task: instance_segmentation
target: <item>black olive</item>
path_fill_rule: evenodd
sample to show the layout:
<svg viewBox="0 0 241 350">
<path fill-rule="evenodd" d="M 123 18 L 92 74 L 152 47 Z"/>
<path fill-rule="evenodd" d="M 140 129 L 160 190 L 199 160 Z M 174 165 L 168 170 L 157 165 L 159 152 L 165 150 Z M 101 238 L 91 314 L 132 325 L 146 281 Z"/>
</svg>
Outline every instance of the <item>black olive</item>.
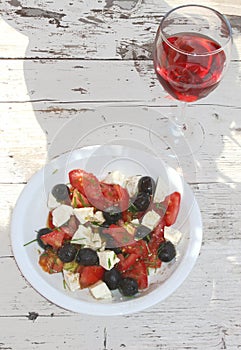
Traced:
<svg viewBox="0 0 241 350">
<path fill-rule="evenodd" d="M 65 244 L 59 249 L 57 254 L 58 256 L 62 262 L 70 262 L 74 260 L 77 253 L 77 249 L 74 245 L 70 244 Z"/>
<path fill-rule="evenodd" d="M 80 264 L 80 265 L 89 266 L 95 265 L 99 265 L 99 258 L 96 252 L 90 248 L 84 248 L 80 249 L 76 256 L 76 262 Z"/>
<path fill-rule="evenodd" d="M 37 233 L 37 241 L 40 247 L 44 249 L 46 249 L 50 247 L 50 245 L 49 244 L 45 244 L 42 240 L 41 237 L 46 234 L 52 232 L 52 230 L 48 228 L 44 228 L 40 229 Z"/>
<path fill-rule="evenodd" d="M 115 268 L 110 269 L 112 270 L 106 271 L 105 272 L 103 278 L 103 280 L 106 284 L 110 290 L 114 290 L 117 289 L 119 284 L 121 280 L 121 275 L 119 271 Z"/>
<path fill-rule="evenodd" d="M 140 226 L 137 226 L 135 233 L 135 238 L 138 239 L 145 239 L 146 235 L 147 237 L 151 231 L 151 229 L 143 225 L 138 225 Z"/>
<path fill-rule="evenodd" d="M 150 197 L 147 193 L 141 192 L 139 193 L 138 193 L 136 197 L 134 202 L 133 203 L 134 207 L 139 211 L 146 211 L 150 204 Z"/>
<path fill-rule="evenodd" d="M 52 193 L 54 197 L 55 197 L 57 201 L 63 201 L 69 198 L 70 191 L 68 187 L 64 184 L 56 184 L 52 189 Z"/>
<path fill-rule="evenodd" d="M 155 182 L 152 178 L 148 176 L 141 177 L 138 183 L 138 192 L 142 192 L 146 193 L 150 195 L 153 195 L 155 190 Z"/>
<path fill-rule="evenodd" d="M 136 280 L 132 278 L 128 277 L 126 277 L 119 282 L 119 286 L 118 287 L 120 292 L 125 296 L 131 296 L 135 295 L 138 291 L 138 284 Z"/>
<path fill-rule="evenodd" d="M 105 222 L 110 225 L 110 224 L 114 224 L 119 220 L 122 218 L 122 214 L 119 208 L 120 207 L 114 206 L 108 208 L 103 211 L 103 215 L 105 219 Z"/>
<path fill-rule="evenodd" d="M 158 249 L 158 256 L 161 261 L 165 262 L 169 262 L 173 259 L 174 259 L 176 255 L 176 251 L 175 247 L 171 241 L 167 241 L 161 244 L 160 245 Z"/>
</svg>

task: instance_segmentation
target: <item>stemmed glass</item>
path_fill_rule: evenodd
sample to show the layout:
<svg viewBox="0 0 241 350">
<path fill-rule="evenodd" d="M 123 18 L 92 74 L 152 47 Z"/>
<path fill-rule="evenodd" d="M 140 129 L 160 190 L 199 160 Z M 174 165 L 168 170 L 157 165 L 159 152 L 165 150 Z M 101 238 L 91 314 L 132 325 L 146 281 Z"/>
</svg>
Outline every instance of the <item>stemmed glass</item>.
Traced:
<svg viewBox="0 0 241 350">
<path fill-rule="evenodd" d="M 232 43 L 232 36 L 230 24 L 226 18 L 219 12 L 211 8 L 200 5 L 184 5 L 173 9 L 166 14 L 161 21 L 155 38 L 153 58 L 156 75 L 163 88 L 175 99 L 184 103 L 178 116 L 174 116 L 172 120 L 172 132 L 175 137 L 185 137 L 193 151 L 199 147 L 198 143 L 202 143 L 203 135 L 201 125 L 198 120 L 194 128 L 190 121 L 186 121 L 186 104 L 203 98 L 216 88 L 223 76 L 229 63 Z"/>
</svg>

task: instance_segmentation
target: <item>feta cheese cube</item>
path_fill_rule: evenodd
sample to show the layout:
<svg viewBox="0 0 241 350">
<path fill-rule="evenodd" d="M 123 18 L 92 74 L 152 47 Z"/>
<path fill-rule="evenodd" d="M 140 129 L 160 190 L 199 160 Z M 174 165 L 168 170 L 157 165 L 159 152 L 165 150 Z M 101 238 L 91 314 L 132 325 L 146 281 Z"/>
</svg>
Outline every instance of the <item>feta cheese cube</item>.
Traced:
<svg viewBox="0 0 241 350">
<path fill-rule="evenodd" d="M 152 211 L 149 211 L 143 216 L 142 221 L 142 225 L 146 226 L 147 227 L 151 230 L 153 230 L 158 223 L 160 219 L 161 218 L 159 214 L 157 214 L 154 210 L 150 210 Z"/>
<path fill-rule="evenodd" d="M 169 193 L 170 191 L 168 185 L 163 179 L 161 176 L 159 176 L 157 182 L 155 191 L 154 195 L 153 200 L 154 203 L 158 203 L 163 202 L 165 198 Z"/>
<path fill-rule="evenodd" d="M 138 191 L 138 183 L 140 179 L 143 176 L 139 175 L 135 175 L 137 176 L 133 176 L 126 178 L 124 185 L 124 186 L 128 192 L 130 197 L 133 197 Z"/>
<path fill-rule="evenodd" d="M 93 296 L 94 298 L 99 299 L 111 299 L 112 297 L 111 291 L 109 289 L 106 284 L 102 281 L 99 281 L 90 287 L 89 288 L 90 292 Z"/>
<path fill-rule="evenodd" d="M 52 211 L 53 220 L 53 224 L 57 227 L 59 227 L 66 223 L 70 218 L 73 213 L 73 208 L 70 206 L 63 204 L 62 204 L 56 208 Z"/>
<path fill-rule="evenodd" d="M 57 201 L 55 197 L 53 195 L 51 191 L 48 196 L 48 198 L 47 205 L 49 209 L 54 209 L 61 205 L 61 203 Z"/>
<path fill-rule="evenodd" d="M 102 211 L 96 211 L 96 213 L 94 214 L 92 219 L 90 220 L 96 222 L 100 224 L 102 224 L 105 220 L 104 216 L 103 215 Z"/>
<path fill-rule="evenodd" d="M 99 264 L 107 270 L 111 270 L 114 266 L 114 265 L 120 261 L 120 260 L 116 255 L 114 251 L 110 250 L 104 250 L 106 251 L 98 252 L 97 252 L 99 259 Z"/>
<path fill-rule="evenodd" d="M 86 207 L 84 208 L 74 208 L 73 210 L 74 214 L 81 224 L 84 224 L 89 221 L 92 222 L 96 222 L 100 224 L 104 222 L 105 220 L 105 219 L 101 211 L 96 211 L 96 213 L 94 213 L 94 208 L 92 207 Z"/>
<path fill-rule="evenodd" d="M 81 225 L 82 224 L 83 224 L 89 221 L 90 221 L 91 218 L 93 218 L 94 214 L 93 210 L 95 209 L 92 207 L 85 207 L 83 208 L 74 208 L 73 211 L 74 214 L 79 221 Z"/>
<path fill-rule="evenodd" d="M 83 245 L 87 245 L 87 246 L 92 244 L 92 241 L 93 235 L 92 231 L 90 227 L 86 227 L 82 225 L 79 225 L 78 229 L 76 231 L 73 236 L 71 240 L 71 243 L 79 244 Z"/>
<path fill-rule="evenodd" d="M 140 224 L 139 220 L 137 219 L 133 219 L 132 221 L 131 219 L 131 223 L 135 226 L 139 226 Z"/>
<path fill-rule="evenodd" d="M 81 275 L 78 273 L 74 273 L 70 271 L 64 270 L 63 271 L 64 279 L 66 283 L 66 284 L 70 290 L 74 292 L 75 290 L 80 289 L 79 276 Z"/>
<path fill-rule="evenodd" d="M 103 181 L 104 183 L 111 184 L 118 184 L 123 187 L 125 182 L 125 175 L 120 172 L 121 171 L 116 170 L 116 171 L 109 172 Z"/>
<path fill-rule="evenodd" d="M 182 233 L 178 230 L 170 226 L 165 226 L 164 229 L 164 235 L 165 239 L 169 240 L 170 241 L 175 245 L 177 245 L 180 241 L 182 237 Z"/>
<path fill-rule="evenodd" d="M 102 241 L 100 235 L 98 233 L 94 233 L 92 237 L 92 239 L 89 245 L 87 246 L 90 248 L 94 250 L 97 250 L 101 248 L 102 246 Z"/>
</svg>

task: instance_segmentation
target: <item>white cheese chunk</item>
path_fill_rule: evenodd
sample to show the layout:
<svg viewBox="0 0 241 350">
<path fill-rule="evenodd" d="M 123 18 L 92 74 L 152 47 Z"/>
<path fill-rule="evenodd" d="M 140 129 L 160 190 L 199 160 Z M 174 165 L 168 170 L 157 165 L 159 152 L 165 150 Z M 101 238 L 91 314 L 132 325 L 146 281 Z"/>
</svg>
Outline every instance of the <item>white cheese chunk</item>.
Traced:
<svg viewBox="0 0 241 350">
<path fill-rule="evenodd" d="M 133 197 L 138 191 L 138 183 L 140 179 L 143 176 L 139 175 L 135 175 L 137 176 L 133 176 L 126 178 L 124 185 L 124 186 L 128 192 L 130 197 Z"/>
<path fill-rule="evenodd" d="M 48 196 L 48 198 L 47 205 L 49 209 L 54 209 L 61 205 L 61 203 L 57 201 L 55 197 L 53 195 L 51 191 Z"/>
<path fill-rule="evenodd" d="M 74 214 L 77 218 L 79 220 L 80 224 L 83 224 L 89 221 L 90 221 L 91 218 L 93 218 L 94 214 L 93 210 L 95 209 L 92 207 L 85 207 L 83 208 L 74 208 L 73 210 Z"/>
<path fill-rule="evenodd" d="M 80 289 L 79 276 L 81 275 L 78 273 L 74 273 L 70 271 L 64 270 L 63 271 L 64 279 L 66 283 L 66 284 L 70 290 L 74 292 L 75 290 Z"/>
<path fill-rule="evenodd" d="M 139 220 L 137 219 L 133 219 L 132 221 L 131 219 L 131 223 L 135 226 L 139 226 L 140 224 Z"/>
<path fill-rule="evenodd" d="M 92 241 L 93 235 L 92 231 L 90 227 L 86 227 L 82 225 L 79 225 L 78 229 L 76 231 L 73 236 L 71 240 L 71 243 L 79 244 L 83 245 L 87 245 L 87 246 L 92 244 Z"/>
<path fill-rule="evenodd" d="M 98 233 L 94 233 L 92 237 L 92 239 L 89 245 L 87 246 L 90 248 L 94 250 L 97 250 L 101 248 L 102 246 L 102 241 L 100 235 Z"/>
<path fill-rule="evenodd" d="M 164 229 L 164 235 L 165 239 L 169 240 L 170 241 L 175 245 L 177 245 L 180 241 L 182 237 L 182 233 L 178 230 L 174 228 L 169 226 L 165 226 Z"/>
<path fill-rule="evenodd" d="M 90 292 L 93 296 L 94 298 L 99 299 L 111 299 L 112 297 L 111 291 L 109 289 L 106 284 L 102 281 L 99 281 L 90 287 L 89 288 Z"/>
<path fill-rule="evenodd" d="M 159 214 L 157 214 L 154 210 L 150 210 L 152 211 L 149 211 L 143 216 L 142 221 L 142 225 L 146 226 L 147 227 L 152 230 L 153 230 L 158 223 L 160 219 L 161 218 Z"/>
<path fill-rule="evenodd" d="M 87 222 L 96 222 L 100 224 L 104 222 L 105 220 L 105 219 L 102 212 L 100 211 L 96 211 L 96 213 L 94 213 L 94 208 L 92 207 L 86 207 L 84 208 L 74 208 L 73 210 L 74 214 L 81 224 L 85 224 Z"/>
<path fill-rule="evenodd" d="M 105 219 L 103 215 L 102 211 L 96 211 L 96 212 L 91 220 L 91 221 L 96 222 L 100 224 L 102 224 L 105 220 Z"/>
<path fill-rule="evenodd" d="M 66 223 L 70 218 L 73 213 L 73 208 L 70 206 L 63 204 L 62 204 L 56 208 L 52 211 L 53 220 L 53 224 L 57 227 L 59 227 Z"/>
<path fill-rule="evenodd" d="M 103 181 L 104 183 L 111 184 L 117 184 L 123 187 L 126 179 L 125 175 L 120 172 L 121 171 L 116 170 L 116 171 L 109 172 Z"/>
<path fill-rule="evenodd" d="M 153 200 L 154 203 L 158 203 L 163 202 L 165 198 L 169 193 L 170 192 L 169 189 L 168 185 L 163 179 L 161 176 L 159 176 L 157 182 L 155 191 L 154 195 Z"/>
<path fill-rule="evenodd" d="M 97 252 L 99 259 L 99 264 L 107 270 L 111 270 L 114 266 L 114 265 L 120 261 L 120 260 L 116 255 L 114 251 L 110 250 L 104 250 L 106 251 L 98 252 Z"/>
</svg>

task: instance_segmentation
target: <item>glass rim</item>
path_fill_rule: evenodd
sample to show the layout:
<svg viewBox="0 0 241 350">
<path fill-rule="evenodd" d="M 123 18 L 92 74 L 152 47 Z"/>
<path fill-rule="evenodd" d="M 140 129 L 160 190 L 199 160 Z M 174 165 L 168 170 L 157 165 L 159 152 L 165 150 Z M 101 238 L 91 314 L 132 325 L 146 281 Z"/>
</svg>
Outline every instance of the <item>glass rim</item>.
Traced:
<svg viewBox="0 0 241 350">
<path fill-rule="evenodd" d="M 175 50 L 183 54 L 190 56 L 209 56 L 214 55 L 224 50 L 224 48 L 228 45 L 231 40 L 231 44 L 232 42 L 232 28 L 229 21 L 228 20 L 224 15 L 215 9 L 212 8 L 204 5 L 188 4 L 184 5 L 182 5 L 174 8 L 167 12 L 161 20 L 159 27 L 158 33 L 159 35 L 159 32 L 166 44 Z M 198 8 L 203 8 L 209 10 L 214 13 L 223 20 L 227 27 L 229 35 L 225 43 L 218 49 L 214 50 L 210 52 L 202 53 L 191 53 L 181 49 L 171 43 L 170 42 L 164 32 L 163 25 L 164 22 L 171 13 L 177 10 L 184 8 L 191 8 L 189 7 Z"/>
</svg>

